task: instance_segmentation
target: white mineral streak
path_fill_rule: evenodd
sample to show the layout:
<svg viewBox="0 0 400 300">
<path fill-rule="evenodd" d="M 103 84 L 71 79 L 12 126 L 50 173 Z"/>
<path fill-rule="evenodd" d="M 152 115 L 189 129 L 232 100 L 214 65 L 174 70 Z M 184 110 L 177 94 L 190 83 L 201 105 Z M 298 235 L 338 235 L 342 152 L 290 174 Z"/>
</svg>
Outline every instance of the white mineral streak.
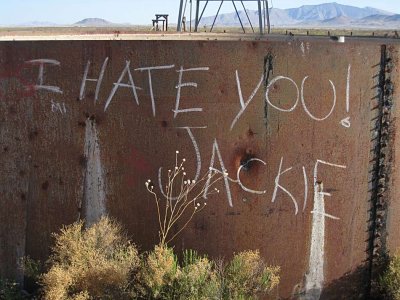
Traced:
<svg viewBox="0 0 400 300">
<path fill-rule="evenodd" d="M 86 167 L 84 187 L 84 216 L 86 221 L 86 225 L 89 226 L 99 220 L 106 212 L 106 199 L 104 173 L 101 162 L 100 151 L 100 146 L 95 122 L 88 119 L 86 122 L 85 143 L 85 149 L 84 149 L 86 160 Z"/>
<path fill-rule="evenodd" d="M 315 183 L 314 190 L 314 204 L 313 211 L 318 213 L 313 213 L 312 218 L 312 225 L 311 240 L 309 264 L 309 269 L 306 275 L 305 292 L 305 296 L 301 298 L 304 300 L 310 300 L 319 299 L 322 291 L 324 279 L 324 259 L 325 225 L 325 211 L 324 194 L 320 191 L 323 191 L 323 187 L 322 183 Z"/>
</svg>

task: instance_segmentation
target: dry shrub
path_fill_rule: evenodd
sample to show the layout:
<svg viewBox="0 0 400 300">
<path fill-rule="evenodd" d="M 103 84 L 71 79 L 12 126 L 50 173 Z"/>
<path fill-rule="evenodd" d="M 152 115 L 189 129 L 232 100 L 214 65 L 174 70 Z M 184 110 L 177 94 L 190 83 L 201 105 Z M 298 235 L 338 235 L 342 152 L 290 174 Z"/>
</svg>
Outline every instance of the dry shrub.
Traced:
<svg viewBox="0 0 400 300">
<path fill-rule="evenodd" d="M 280 278 L 279 275 L 280 267 L 275 267 L 267 266 L 260 256 L 259 251 L 253 251 L 250 250 L 237 253 L 225 268 L 223 281 L 224 289 L 224 299 L 256 299 L 257 295 L 270 293 L 279 283 Z"/>
<path fill-rule="evenodd" d="M 125 237 L 119 225 L 105 217 L 88 229 L 84 229 L 84 222 L 78 222 L 63 228 L 60 233 L 54 235 L 56 242 L 53 248 L 53 253 L 49 260 L 49 270 L 39 278 L 43 288 L 44 299 L 49 300 L 136 299 L 180 299 L 184 300 L 229 299 L 255 299 L 259 296 L 267 294 L 279 283 L 279 267 L 268 267 L 261 258 L 258 251 L 245 251 L 236 255 L 226 266 L 222 260 L 214 261 L 203 256 L 199 256 L 196 251 L 190 250 L 184 251 L 182 262 L 180 265 L 173 250 L 164 244 L 155 246 L 154 250 L 144 254 L 139 258 L 136 247 Z"/>
<path fill-rule="evenodd" d="M 217 272 L 214 267 L 214 263 L 205 257 L 199 257 L 196 251 L 190 250 L 184 251 L 183 260 L 184 261 L 182 269 L 178 277 L 177 288 L 179 292 L 179 299 L 183 299 L 196 300 L 201 299 L 205 300 L 210 299 L 221 299 L 221 286 L 220 279 Z"/>
<path fill-rule="evenodd" d="M 49 260 L 50 270 L 41 277 L 44 293 L 44 298 L 49 300 L 84 299 L 131 299 L 134 295 L 131 283 L 139 264 L 138 250 L 126 237 L 123 233 L 120 225 L 104 216 L 100 221 L 89 228 L 85 230 L 83 222 L 78 222 L 63 228 L 60 233 L 54 235 L 56 242 L 52 249 L 53 253 Z"/>
<path fill-rule="evenodd" d="M 174 293 L 174 286 L 180 270 L 176 256 L 174 254 L 172 249 L 162 245 L 157 245 L 154 250 L 147 254 L 143 261 L 141 269 L 139 273 L 138 280 L 141 292 L 143 297 L 154 299 L 170 299 Z"/>
<path fill-rule="evenodd" d="M 400 253 L 399 251 L 389 258 L 389 262 L 387 267 L 385 271 L 379 280 L 379 285 L 385 295 L 389 299 L 400 300 Z"/>
<path fill-rule="evenodd" d="M 196 252 L 192 250 L 188 250 L 184 252 L 183 265 L 179 264 L 177 258 L 172 249 L 165 246 L 157 245 L 153 251 L 147 254 L 141 269 L 138 279 L 139 284 L 141 285 L 142 297 L 146 299 L 186 299 L 190 300 L 211 299 L 220 299 L 220 282 L 216 272 L 214 271 L 212 262 L 204 257 L 199 257 Z M 188 252 L 192 255 L 190 259 L 188 257 Z"/>
</svg>

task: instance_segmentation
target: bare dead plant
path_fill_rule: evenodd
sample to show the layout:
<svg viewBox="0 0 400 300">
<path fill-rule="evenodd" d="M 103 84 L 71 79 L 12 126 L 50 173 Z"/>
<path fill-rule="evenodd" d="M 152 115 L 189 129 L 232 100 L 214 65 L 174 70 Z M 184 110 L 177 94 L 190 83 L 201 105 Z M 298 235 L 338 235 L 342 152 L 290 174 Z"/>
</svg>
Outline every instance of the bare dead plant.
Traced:
<svg viewBox="0 0 400 300">
<path fill-rule="evenodd" d="M 220 193 L 217 188 L 211 189 L 223 176 L 227 176 L 227 173 L 223 174 L 219 171 L 211 168 L 205 175 L 198 180 L 190 179 L 185 171 L 184 165 L 186 159 L 178 160 L 179 151 L 176 151 L 175 160 L 175 165 L 173 169 L 168 170 L 168 180 L 166 186 L 166 193 L 161 197 L 155 192 L 153 184 L 150 179 L 145 183 L 147 189 L 154 197 L 157 207 L 158 220 L 160 231 L 159 229 L 160 246 L 167 245 L 184 230 L 196 214 L 200 212 L 205 208 L 208 203 L 204 201 L 211 194 Z M 179 228 L 175 234 L 170 233 L 172 228 L 179 221 L 184 221 L 184 224 Z"/>
</svg>

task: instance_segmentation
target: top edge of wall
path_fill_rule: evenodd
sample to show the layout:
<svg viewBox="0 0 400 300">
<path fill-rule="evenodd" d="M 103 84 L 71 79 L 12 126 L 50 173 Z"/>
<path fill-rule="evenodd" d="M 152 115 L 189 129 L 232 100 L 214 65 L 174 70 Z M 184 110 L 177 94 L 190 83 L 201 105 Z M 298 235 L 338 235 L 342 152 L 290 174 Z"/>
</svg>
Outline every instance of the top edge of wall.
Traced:
<svg viewBox="0 0 400 300">
<path fill-rule="evenodd" d="M 138 41 L 153 40 L 178 41 L 183 40 L 188 41 L 283 41 L 285 42 L 295 40 L 315 40 L 335 42 L 340 43 L 345 43 L 349 41 L 358 41 L 382 43 L 391 43 L 400 44 L 400 39 L 375 37 L 350 37 L 346 36 L 343 41 L 341 37 L 333 36 L 315 36 L 293 35 L 277 35 L 273 34 L 269 35 L 249 34 L 194 33 L 170 33 L 160 34 L 136 33 L 134 34 L 65 34 L 43 35 L 30 34 L 0 35 L 0 42 L 13 41 L 108 41 L 112 40 L 117 41 L 129 41 L 134 40 Z"/>
</svg>

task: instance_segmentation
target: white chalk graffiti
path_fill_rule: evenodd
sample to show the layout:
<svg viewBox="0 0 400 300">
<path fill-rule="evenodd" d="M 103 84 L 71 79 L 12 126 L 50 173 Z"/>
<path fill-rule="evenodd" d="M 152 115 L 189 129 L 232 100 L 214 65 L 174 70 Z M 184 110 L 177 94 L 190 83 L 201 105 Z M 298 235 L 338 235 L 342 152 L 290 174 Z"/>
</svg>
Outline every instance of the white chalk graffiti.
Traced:
<svg viewBox="0 0 400 300">
<path fill-rule="evenodd" d="M 267 193 L 267 190 L 257 190 L 246 187 L 241 180 L 240 176 L 244 168 L 244 164 L 240 165 L 236 171 L 236 178 L 234 179 L 229 176 L 217 139 L 213 139 L 211 157 L 208 172 L 216 172 L 223 175 L 223 182 L 225 189 L 227 199 L 229 207 L 233 207 L 233 200 L 231 190 L 231 184 L 238 184 L 241 189 L 248 193 L 261 195 Z M 298 201 L 294 195 L 289 190 L 280 183 L 281 176 L 287 173 L 293 169 L 293 167 L 283 168 L 284 157 L 281 157 L 280 163 L 278 169 L 274 182 L 274 188 L 272 194 L 272 198 L 271 202 L 275 203 L 278 198 L 278 191 L 280 190 L 286 194 L 290 199 L 294 208 L 294 215 L 299 214 L 299 208 Z M 177 129 L 182 129 L 186 130 L 192 142 L 196 158 L 196 174 L 193 180 L 198 180 L 201 169 L 201 154 L 196 140 L 191 129 L 197 128 L 200 129 L 204 129 L 207 127 L 181 127 Z M 307 206 L 308 192 L 308 180 L 305 166 L 302 166 L 302 170 L 304 183 L 304 198 L 302 211 L 304 212 Z M 318 172 L 318 165 L 326 165 L 339 168 L 346 168 L 346 166 L 330 163 L 319 159 L 315 161 L 314 170 L 314 182 L 317 182 Z M 335 220 L 339 220 L 339 218 L 325 212 L 325 210 L 314 210 L 310 213 L 320 215 Z M 159 167 L 158 180 L 160 191 L 166 198 L 167 196 L 163 189 L 162 179 L 162 167 Z M 210 179 L 208 178 L 205 184 L 203 198 L 206 199 L 210 184 Z M 266 162 L 258 158 L 251 158 L 245 163 L 258 162 L 265 166 L 266 166 Z M 318 196 L 331 196 L 331 194 L 320 190 Z M 219 169 L 215 167 L 217 162 L 219 165 Z"/>
<path fill-rule="evenodd" d="M 293 203 L 295 210 L 295 215 L 299 214 L 298 213 L 298 205 L 296 200 L 292 194 L 285 188 L 279 183 L 280 176 L 284 174 L 292 169 L 292 167 L 288 168 L 283 171 L 282 172 L 283 157 L 282 157 L 280 162 L 279 169 L 278 173 L 275 179 L 275 184 L 274 191 L 272 197 L 272 203 L 274 203 L 276 199 L 276 194 L 277 196 L 278 189 L 280 189 L 286 193 L 291 199 Z"/>
<path fill-rule="evenodd" d="M 336 107 L 337 99 L 336 87 L 333 81 L 329 80 L 333 93 L 333 97 L 331 109 L 325 116 L 319 117 L 310 111 L 306 103 L 304 95 L 306 82 L 309 77 L 308 75 L 303 78 L 300 90 L 297 83 L 290 77 L 278 75 L 271 80 L 266 87 L 265 98 L 266 103 L 273 108 L 281 112 L 288 113 L 293 112 L 297 107 L 300 99 L 301 101 L 301 105 L 306 114 L 314 121 L 325 121 L 332 115 Z M 293 105 L 289 107 L 281 107 L 273 103 L 270 98 L 271 89 L 274 89 L 276 83 L 282 80 L 286 80 L 292 85 L 293 85 L 296 91 L 296 96 L 293 100 Z M 231 123 L 230 130 L 232 130 L 235 125 L 243 114 L 254 97 L 259 90 L 264 80 L 264 76 L 262 73 L 260 80 L 252 93 L 246 102 L 244 102 L 238 70 L 236 70 L 235 74 L 240 106 L 241 106 L 240 110 Z M 350 87 L 351 65 L 349 64 L 348 66 L 346 82 L 346 95 L 345 97 L 346 113 L 349 113 L 350 109 Z M 351 128 L 350 116 L 346 116 L 339 123 L 346 128 Z"/>
<path fill-rule="evenodd" d="M 349 112 L 350 110 L 350 82 L 351 70 L 351 66 L 349 63 L 348 68 L 347 74 L 346 87 L 346 112 Z"/>
<path fill-rule="evenodd" d="M 151 71 L 154 70 L 161 70 L 170 69 L 175 67 L 175 65 L 163 65 L 165 66 L 148 67 L 144 67 L 135 69 L 135 71 L 142 71 L 140 72 L 147 71 L 148 73 L 148 79 L 150 94 L 151 101 L 152 107 L 153 116 L 157 115 L 156 114 L 155 100 L 154 96 L 152 80 L 152 75 Z"/>
<path fill-rule="evenodd" d="M 51 111 L 54 113 L 58 112 L 59 113 L 64 115 L 67 112 L 66 107 L 64 102 L 62 103 L 58 103 L 53 101 L 55 100 L 51 100 Z"/>
<path fill-rule="evenodd" d="M 330 112 L 325 116 L 321 118 L 317 117 L 309 111 L 305 101 L 304 94 L 304 89 L 305 83 L 309 76 L 305 76 L 302 81 L 301 86 L 301 91 L 299 92 L 298 86 L 294 80 L 288 77 L 282 76 L 277 76 L 271 80 L 266 89 L 265 98 L 268 104 L 279 111 L 284 112 L 291 112 L 295 110 L 298 104 L 300 97 L 302 106 L 307 115 L 312 119 L 316 121 L 323 121 L 330 117 L 334 110 L 336 105 L 336 89 L 334 84 L 330 79 L 329 81 L 333 90 L 333 103 Z M 288 108 L 283 108 L 276 105 L 272 103 L 269 97 L 270 90 L 273 85 L 280 80 L 288 80 L 296 89 L 297 96 L 292 107 Z"/>
<path fill-rule="evenodd" d="M 268 105 L 277 110 L 284 113 L 289 113 L 295 110 L 300 102 L 305 113 L 314 121 L 325 121 L 332 115 L 336 107 L 337 101 L 336 87 L 333 81 L 329 79 L 333 94 L 332 106 L 328 113 L 323 116 L 318 116 L 310 111 L 306 103 L 305 95 L 305 84 L 309 77 L 308 75 L 303 78 L 300 89 L 296 82 L 290 77 L 279 75 L 271 79 L 266 88 L 265 95 L 265 100 Z M 209 67 L 195 67 L 186 69 L 182 66 L 176 71 L 178 74 L 178 82 L 175 87 L 177 91 L 175 102 L 175 106 L 172 110 L 175 119 L 179 113 L 198 112 L 202 112 L 203 108 L 199 107 L 181 108 L 181 96 L 182 88 L 188 87 L 197 88 L 198 84 L 195 82 L 183 82 L 183 74 L 187 72 L 209 71 Z M 105 102 L 104 111 L 108 111 L 107 110 L 119 88 L 131 88 L 136 104 L 139 105 L 139 99 L 137 91 L 143 89 L 135 84 L 131 70 L 131 62 L 127 60 L 118 80 L 114 83 L 109 95 Z M 281 107 L 271 101 L 270 96 L 271 90 L 277 82 L 283 80 L 287 80 L 296 89 L 296 96 L 291 107 Z M 102 64 L 98 78 L 88 78 L 91 63 L 90 59 L 87 63 L 84 70 L 78 98 L 82 100 L 86 97 L 85 94 L 88 82 L 96 82 L 94 98 L 95 103 L 99 100 L 99 95 L 100 91 L 108 64 L 110 58 L 106 57 Z M 244 99 L 238 70 L 236 70 L 235 75 L 237 90 L 239 98 L 240 109 L 232 121 L 230 128 L 232 130 L 256 95 L 265 79 L 262 73 L 253 91 L 246 101 Z M 62 90 L 58 87 L 44 84 L 44 69 L 45 65 L 50 65 L 61 66 L 60 62 L 53 59 L 33 59 L 25 62 L 28 64 L 39 66 L 39 72 L 36 85 L 34 85 L 34 89 L 39 90 L 44 90 L 62 94 Z M 154 118 L 156 115 L 156 101 L 153 86 L 152 72 L 155 71 L 173 69 L 175 64 L 168 65 L 141 67 L 135 68 L 134 71 L 143 72 L 147 73 L 152 111 Z M 345 104 L 347 115 L 350 111 L 350 94 L 351 72 L 351 64 L 349 64 L 347 70 Z M 339 123 L 346 128 L 351 127 L 350 116 L 345 116 Z M 122 82 L 127 76 L 127 83 Z"/>
<path fill-rule="evenodd" d="M 294 80 L 288 77 L 282 76 L 278 76 L 274 78 L 273 78 L 269 84 L 268 83 L 267 89 L 265 95 L 266 100 L 268 104 L 279 111 L 284 112 L 290 112 L 294 110 L 297 106 L 299 99 L 299 89 L 297 85 L 294 81 Z M 272 86 L 279 80 L 284 80 L 282 79 L 287 80 L 292 83 L 295 87 L 296 88 L 297 96 L 296 100 L 291 108 L 287 109 L 282 108 L 275 105 L 270 101 L 269 96 L 271 86 Z"/>
<path fill-rule="evenodd" d="M 93 79 L 87 78 L 89 70 L 91 63 L 92 62 L 88 61 L 85 69 L 81 85 L 79 99 L 82 100 L 85 98 L 85 91 L 86 83 L 87 81 L 92 82 L 97 82 L 96 86 L 95 95 L 95 103 L 96 101 L 97 103 L 101 85 L 104 77 L 104 75 L 109 59 L 107 56 L 102 65 L 99 76 L 97 79 Z"/>
<path fill-rule="evenodd" d="M 347 72 L 346 89 L 346 112 L 349 113 L 350 109 L 350 82 L 351 70 L 351 66 L 349 63 Z M 342 119 L 340 123 L 343 126 L 347 128 L 348 128 L 351 126 L 350 117 L 345 117 L 347 118 Z"/>
<path fill-rule="evenodd" d="M 106 102 L 104 109 L 104 111 L 106 111 L 112 100 L 116 92 L 120 87 L 131 88 L 137 105 L 139 105 L 139 101 L 138 97 L 137 92 L 136 90 L 140 90 L 141 88 L 136 86 L 133 80 L 133 78 L 130 69 L 130 61 L 126 61 L 125 67 L 122 72 L 117 82 L 115 83 L 113 88 Z M 127 73 L 129 82 L 128 84 L 124 83 L 121 83 L 126 75 Z"/>
<path fill-rule="evenodd" d="M 266 88 L 264 96 L 267 105 L 282 113 L 291 113 L 301 104 L 302 109 L 311 120 L 321 122 L 331 117 L 337 105 L 337 98 L 336 87 L 332 80 L 328 80 L 332 89 L 332 104 L 329 111 L 324 115 L 320 116 L 315 112 L 311 112 L 307 105 L 305 97 L 306 82 L 310 77 L 305 75 L 301 83 L 301 87 L 290 77 L 279 75 L 271 79 Z M 240 176 L 244 175 L 244 165 L 239 166 L 236 172 L 236 178 L 230 178 L 227 173 L 226 165 L 223 159 L 217 139 L 213 140 L 209 170 L 223 174 L 223 182 L 229 206 L 233 207 L 233 202 L 231 190 L 231 184 L 236 184 L 245 192 L 262 195 L 268 193 L 264 188 L 252 189 L 244 185 Z M 176 98 L 172 111 L 174 119 L 181 113 L 196 112 L 202 112 L 203 108 L 197 107 L 182 108 L 181 94 L 183 88 L 198 88 L 198 83 L 189 81 L 184 83 L 183 76 L 189 72 L 204 72 L 209 71 L 210 67 L 199 67 L 185 68 L 181 66 L 174 71 L 178 73 L 178 77 L 176 87 Z M 131 62 L 127 60 L 118 78 L 114 83 L 104 105 L 104 111 L 107 111 L 117 92 L 121 88 L 127 88 L 131 90 L 135 104 L 140 105 L 138 93 L 143 88 L 136 86 L 131 69 Z M 92 61 L 88 60 L 84 70 L 79 93 L 79 100 L 84 100 L 88 83 L 96 83 L 94 97 L 95 102 L 99 101 L 99 95 L 110 58 L 106 57 L 102 63 L 97 79 L 88 77 Z M 230 130 L 232 130 L 253 100 L 260 89 L 265 79 L 264 73 L 261 75 L 252 92 L 245 100 L 238 70 L 235 70 L 235 78 L 240 108 L 230 125 Z M 274 182 L 274 187 L 272 193 L 272 204 L 277 201 L 279 192 L 283 192 L 292 202 L 295 216 L 300 212 L 298 202 L 290 189 L 281 183 L 281 178 L 290 172 L 294 167 L 283 168 L 284 157 L 282 155 Z M 287 81 L 295 90 L 295 99 L 290 99 L 292 104 L 288 107 L 283 107 L 270 100 L 270 94 L 278 81 Z M 165 64 L 167 65 L 138 67 L 133 71 L 146 73 L 149 87 L 148 91 L 151 102 L 152 116 L 156 117 L 156 99 L 153 87 L 153 76 L 155 71 L 166 71 L 175 68 L 175 64 Z M 44 90 L 59 93 L 63 92 L 58 86 L 44 85 L 44 70 L 46 65 L 53 66 L 61 66 L 60 62 L 53 59 L 33 59 L 25 63 L 39 66 L 39 73 L 35 90 Z M 198 127 L 184 126 L 176 128 L 185 130 L 192 143 L 196 160 L 196 172 L 193 180 L 199 179 L 202 166 L 201 154 L 198 143 L 192 131 L 194 129 L 204 129 L 208 127 Z M 350 97 L 351 65 L 349 64 L 347 70 L 345 104 L 346 113 L 350 113 Z M 305 166 L 302 167 L 304 186 L 304 197 L 302 211 L 306 211 L 308 194 L 308 180 Z M 67 114 L 66 103 L 61 103 L 51 100 L 51 111 L 55 113 Z M 350 117 L 348 116 L 341 120 L 340 124 L 347 128 L 351 126 Z M 266 167 L 266 162 L 258 158 L 251 158 L 248 162 L 259 163 Z M 161 183 L 162 168 L 159 168 L 159 188 L 165 196 Z M 336 219 L 338 218 L 324 212 L 323 217 Z M 204 197 L 206 198 L 209 182 L 206 182 Z M 320 164 L 325 164 L 325 161 L 317 160 L 315 168 Z M 321 211 L 312 210 L 313 215 L 321 215 Z M 342 166 L 326 163 L 332 166 L 340 167 Z M 219 169 L 214 166 L 219 163 Z M 331 196 L 326 193 L 321 196 Z M 304 44 L 301 49 L 305 51 Z"/>
<path fill-rule="evenodd" d="M 210 67 L 203 67 L 184 69 L 182 65 L 179 71 L 176 71 L 180 74 L 179 75 L 178 83 L 175 88 L 177 89 L 176 103 L 175 108 L 176 109 L 172 110 L 174 113 L 174 118 L 176 118 L 179 113 L 190 112 L 200 112 L 204 110 L 201 108 L 192 108 L 180 109 L 181 89 L 184 87 L 193 87 L 197 88 L 198 84 L 195 82 L 182 82 L 183 73 L 185 72 L 200 71 L 208 71 Z"/>
<path fill-rule="evenodd" d="M 33 65 L 39 65 L 39 71 L 38 75 L 37 84 L 33 86 L 35 90 L 43 90 L 61 94 L 63 93 L 61 89 L 60 88 L 56 86 L 46 85 L 44 83 L 44 68 L 45 64 L 60 66 L 60 62 L 56 60 L 50 59 L 33 59 L 35 60 L 30 60 L 25 63 Z"/>
<path fill-rule="evenodd" d="M 196 157 L 196 172 L 194 180 L 196 181 L 199 179 L 201 168 L 201 156 L 199 148 L 196 140 L 191 130 L 192 129 L 206 129 L 207 127 L 205 126 L 203 127 L 180 127 L 180 129 L 185 129 L 187 132 L 191 140 L 195 151 Z"/>
<path fill-rule="evenodd" d="M 305 167 L 303 165 L 302 170 L 303 170 L 304 186 L 304 196 L 303 209 L 303 213 L 305 210 L 307 205 L 308 193 L 308 183 L 306 171 Z"/>
<path fill-rule="evenodd" d="M 229 183 L 229 179 L 227 170 L 225 167 L 220 150 L 218 144 L 217 139 L 215 139 L 213 144 L 212 153 L 209 170 L 217 172 L 222 174 L 223 176 L 226 193 L 229 205 L 233 207 L 231 191 Z M 210 182 L 211 178 L 209 176 L 206 182 L 203 197 L 205 199 L 207 199 L 208 189 L 209 191 Z M 221 170 L 214 168 L 215 158 L 215 154 L 218 154 L 217 155 L 221 169 Z"/>
<path fill-rule="evenodd" d="M 243 185 L 243 184 L 240 179 L 240 173 L 244 166 L 245 165 L 240 165 L 240 166 L 237 171 L 237 180 L 239 185 L 244 191 L 255 194 L 264 194 L 267 192 L 266 190 L 260 191 L 250 189 Z M 247 164 L 252 163 L 250 162 L 256 161 L 261 163 L 265 166 L 266 164 L 267 163 L 262 160 L 257 158 L 252 158 L 247 161 Z"/>
<path fill-rule="evenodd" d="M 136 104 L 139 105 L 139 98 L 136 90 L 142 90 L 142 88 L 137 86 L 134 81 L 130 66 L 131 62 L 127 60 L 124 68 L 117 81 L 112 85 L 114 85 L 105 103 L 104 111 L 107 111 L 108 108 L 119 88 L 131 88 Z M 198 84 L 195 82 L 182 82 L 184 72 L 204 71 L 208 71 L 210 67 L 198 67 L 185 69 L 182 65 L 179 70 L 175 70 L 179 73 L 178 78 L 178 82 L 175 87 L 177 90 L 175 105 L 175 109 L 172 109 L 175 119 L 179 113 L 196 112 L 202 112 L 204 108 L 180 108 L 181 94 L 182 87 L 192 87 L 197 88 Z M 79 98 L 81 100 L 85 99 L 86 82 L 96 82 L 95 99 L 96 103 L 98 100 L 100 90 L 109 59 L 108 56 L 104 61 L 101 68 L 100 73 L 98 78 L 88 78 L 89 69 L 92 61 L 88 61 L 84 70 L 83 76 L 80 89 Z M 143 72 L 147 72 L 149 91 L 153 116 L 156 117 L 156 101 L 154 93 L 152 72 L 155 71 L 172 69 L 176 66 L 172 63 L 171 65 L 153 66 L 135 68 L 134 71 Z M 43 63 L 49 63 L 57 61 L 45 60 L 35 60 L 28 63 L 41 63 L 39 73 L 39 80 L 42 84 L 43 78 Z M 127 83 L 122 82 L 127 75 Z M 46 86 L 45 88 L 49 89 L 53 87 Z"/>
<path fill-rule="evenodd" d="M 318 182 L 318 168 L 319 164 L 339 168 L 346 169 L 346 166 L 327 162 L 322 160 L 317 160 L 314 167 L 314 188 Z M 340 219 L 336 217 L 329 214 L 325 213 L 325 210 L 322 211 L 314 210 L 310 212 L 316 214 L 321 214 L 325 217 L 327 217 L 335 220 L 339 220 Z M 329 193 L 324 192 L 322 188 L 321 188 L 317 195 L 328 196 L 333 196 Z"/>
<path fill-rule="evenodd" d="M 238 71 L 236 69 L 236 79 L 238 92 L 241 108 L 238 114 L 237 115 L 234 119 L 230 127 L 231 131 L 241 116 L 245 111 L 247 107 L 250 103 L 260 88 L 264 80 L 264 75 L 262 75 L 256 87 L 252 93 L 249 97 L 245 103 L 243 97 L 243 96 L 241 88 L 240 80 Z"/>
<path fill-rule="evenodd" d="M 301 100 L 304 110 L 309 116 L 312 119 L 316 121 L 323 121 L 327 119 L 333 112 L 335 108 L 336 104 L 336 90 L 335 86 L 331 80 L 329 80 L 333 90 L 333 103 L 330 111 L 325 117 L 319 118 L 313 115 L 309 110 L 306 105 L 304 97 L 304 87 L 305 83 L 309 76 L 305 76 L 303 80 L 301 86 Z"/>
</svg>

